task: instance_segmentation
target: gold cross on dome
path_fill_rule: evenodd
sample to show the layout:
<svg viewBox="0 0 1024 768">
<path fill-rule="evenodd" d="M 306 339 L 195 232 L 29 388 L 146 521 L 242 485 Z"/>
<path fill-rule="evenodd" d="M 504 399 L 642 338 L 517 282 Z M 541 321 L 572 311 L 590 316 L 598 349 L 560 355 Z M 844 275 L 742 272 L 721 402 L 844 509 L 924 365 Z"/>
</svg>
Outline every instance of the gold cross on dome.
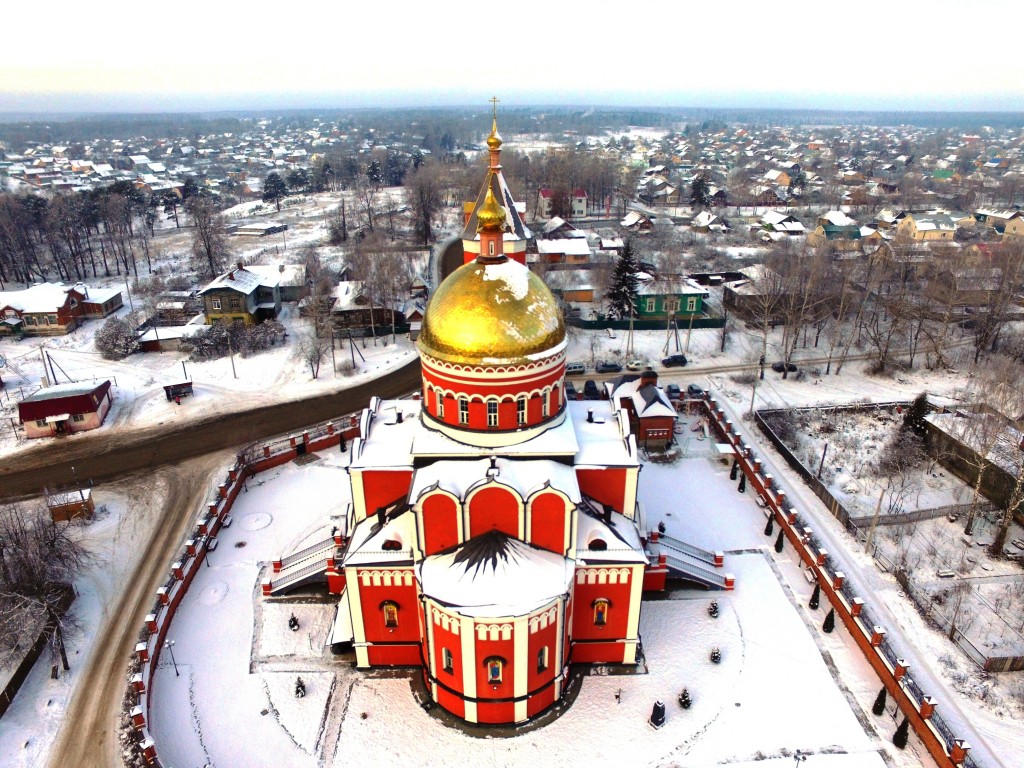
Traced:
<svg viewBox="0 0 1024 768">
<path fill-rule="evenodd" d="M 492 104 L 492 110 L 494 119 L 496 120 L 496 107 L 498 102 L 499 104 L 499 100 L 497 97 L 493 97 L 489 100 Z"/>
</svg>

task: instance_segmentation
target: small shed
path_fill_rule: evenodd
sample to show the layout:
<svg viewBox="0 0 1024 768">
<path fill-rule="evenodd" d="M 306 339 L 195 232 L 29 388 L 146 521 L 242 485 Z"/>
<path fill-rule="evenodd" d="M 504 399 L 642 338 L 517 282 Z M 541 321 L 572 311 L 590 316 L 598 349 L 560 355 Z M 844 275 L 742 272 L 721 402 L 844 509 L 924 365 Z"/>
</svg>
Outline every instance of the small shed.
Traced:
<svg viewBox="0 0 1024 768">
<path fill-rule="evenodd" d="M 47 493 L 46 501 L 51 517 L 54 522 L 68 521 L 77 518 L 92 519 L 95 512 L 95 504 L 90 487 L 55 493 Z"/>
</svg>

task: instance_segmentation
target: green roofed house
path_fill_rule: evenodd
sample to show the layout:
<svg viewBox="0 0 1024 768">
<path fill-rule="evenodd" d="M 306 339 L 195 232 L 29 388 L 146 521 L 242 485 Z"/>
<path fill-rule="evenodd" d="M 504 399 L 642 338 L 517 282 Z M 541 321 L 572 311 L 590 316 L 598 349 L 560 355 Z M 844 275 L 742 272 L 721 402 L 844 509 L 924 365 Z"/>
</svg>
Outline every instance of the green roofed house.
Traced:
<svg viewBox="0 0 1024 768">
<path fill-rule="evenodd" d="M 701 316 L 704 312 L 704 301 L 708 295 L 707 290 L 692 280 L 684 278 L 659 278 L 641 282 L 638 288 L 636 307 L 638 320 L 666 320 L 670 314 L 678 318 L 688 318 L 692 316 Z"/>
</svg>

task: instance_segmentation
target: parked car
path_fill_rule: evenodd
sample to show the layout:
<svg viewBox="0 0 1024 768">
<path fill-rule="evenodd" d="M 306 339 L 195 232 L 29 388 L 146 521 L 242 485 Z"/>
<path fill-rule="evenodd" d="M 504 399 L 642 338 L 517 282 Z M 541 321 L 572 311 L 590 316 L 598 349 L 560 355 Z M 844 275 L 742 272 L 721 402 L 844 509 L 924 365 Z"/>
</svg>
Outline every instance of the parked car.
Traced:
<svg viewBox="0 0 1024 768">
<path fill-rule="evenodd" d="M 571 381 L 564 381 L 564 396 L 567 401 L 574 401 L 579 399 L 577 390 Z"/>
<path fill-rule="evenodd" d="M 687 387 L 686 393 L 688 398 L 695 399 L 703 399 L 705 394 L 702 388 L 695 384 L 691 383 Z"/>
<path fill-rule="evenodd" d="M 569 362 L 566 365 L 565 375 L 570 376 L 574 376 L 583 375 L 586 371 L 586 367 L 583 363 L 577 362 Z"/>
<path fill-rule="evenodd" d="M 795 372 L 799 369 L 795 364 L 791 363 L 785 364 L 779 360 L 778 362 L 772 363 L 771 367 L 773 371 L 781 373 L 786 370 L 791 373 Z"/>
<path fill-rule="evenodd" d="M 681 398 L 681 390 L 678 384 L 671 383 L 665 386 L 665 391 L 670 400 L 677 400 Z"/>
<path fill-rule="evenodd" d="M 600 400 L 600 392 L 595 380 L 587 380 L 584 385 L 583 392 L 583 400 Z"/>
<path fill-rule="evenodd" d="M 667 357 L 662 360 L 662 365 L 666 367 L 681 367 L 687 365 L 687 358 L 682 354 L 674 354 Z"/>
<path fill-rule="evenodd" d="M 610 361 L 599 361 L 596 366 L 595 369 L 597 373 L 617 373 L 622 371 L 622 366 L 618 363 Z"/>
<path fill-rule="evenodd" d="M 639 359 L 628 360 L 626 364 L 627 371 L 640 371 L 650 367 L 650 365 L 647 361 Z"/>
</svg>

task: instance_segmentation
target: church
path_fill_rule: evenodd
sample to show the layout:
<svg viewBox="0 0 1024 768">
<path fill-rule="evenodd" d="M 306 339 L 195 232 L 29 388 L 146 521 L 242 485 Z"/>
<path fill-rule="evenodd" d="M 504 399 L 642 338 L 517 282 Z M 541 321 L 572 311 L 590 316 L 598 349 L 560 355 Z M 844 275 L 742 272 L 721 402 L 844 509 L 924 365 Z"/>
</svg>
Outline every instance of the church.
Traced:
<svg viewBox="0 0 1024 768">
<path fill-rule="evenodd" d="M 487 176 L 474 206 L 468 206 L 463 241 L 465 263 L 449 275 L 430 298 L 417 342 L 422 368 L 422 397 L 412 400 L 371 400 L 347 453 L 352 501 L 343 545 L 327 565 L 329 591 L 340 595 L 339 620 L 351 638 L 357 667 L 419 666 L 430 698 L 444 709 L 471 723 L 514 724 L 535 717 L 563 697 L 571 663 L 635 664 L 637 660 L 643 588 L 664 588 L 666 557 L 652 554 L 636 492 L 641 463 L 627 412 L 608 401 L 569 402 L 565 396 L 566 332 L 560 307 L 542 280 L 525 266 L 527 229 L 502 175 L 496 116 L 489 138 Z"/>
</svg>

